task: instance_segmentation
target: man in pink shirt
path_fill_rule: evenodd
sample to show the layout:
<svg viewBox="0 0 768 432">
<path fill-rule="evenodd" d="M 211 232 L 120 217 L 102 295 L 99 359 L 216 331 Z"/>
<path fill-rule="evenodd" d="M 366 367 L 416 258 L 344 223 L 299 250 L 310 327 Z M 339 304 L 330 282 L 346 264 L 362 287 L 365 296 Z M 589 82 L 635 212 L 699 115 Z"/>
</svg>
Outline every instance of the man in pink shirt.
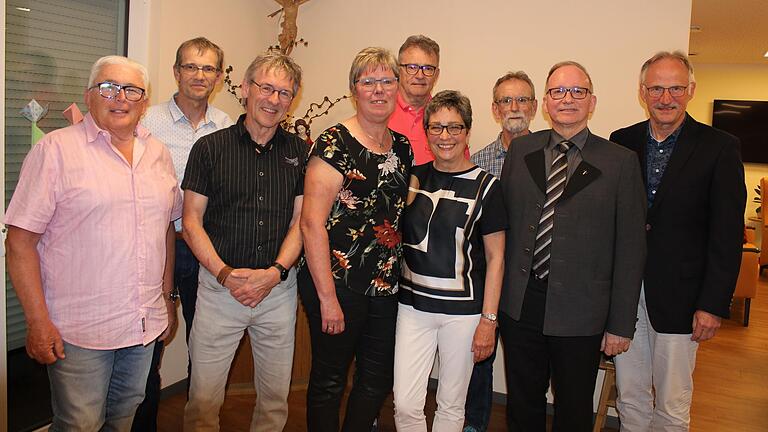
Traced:
<svg viewBox="0 0 768 432">
<path fill-rule="evenodd" d="M 173 284 L 174 228 L 172 222 L 181 216 L 181 197 L 169 151 L 138 123 L 147 106 L 147 70 L 140 64 L 121 56 L 105 56 L 93 65 L 84 99 L 89 111 L 81 123 L 47 134 L 26 156 L 17 187 L 3 221 L 8 225 L 7 258 L 9 276 L 23 308 L 28 327 L 26 349 L 31 358 L 48 365 L 54 419 L 50 430 L 100 430 L 129 431 L 136 408 L 144 396 L 144 388 L 155 341 L 167 337 L 175 322 L 175 307 L 169 296 Z"/>
</svg>

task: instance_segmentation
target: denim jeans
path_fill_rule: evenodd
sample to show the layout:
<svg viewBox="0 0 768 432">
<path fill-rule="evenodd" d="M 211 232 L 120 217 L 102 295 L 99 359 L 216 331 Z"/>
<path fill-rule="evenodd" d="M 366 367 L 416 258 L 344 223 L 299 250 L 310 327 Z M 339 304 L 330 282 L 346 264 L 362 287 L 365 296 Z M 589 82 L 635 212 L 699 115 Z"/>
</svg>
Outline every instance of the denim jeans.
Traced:
<svg viewBox="0 0 768 432">
<path fill-rule="evenodd" d="M 478 431 L 485 432 L 488 426 L 492 407 L 493 389 L 493 366 L 496 356 L 496 349 L 495 347 L 490 357 L 480 362 L 475 363 L 467 393 L 465 408 L 465 424 L 472 427 Z M 496 345 L 498 345 L 499 333 L 497 329 L 496 334 Z"/>
<path fill-rule="evenodd" d="M 186 340 L 188 343 L 194 316 L 197 294 L 199 263 L 184 240 L 177 239 L 175 246 L 174 284 L 179 293 L 182 310 L 186 326 Z M 157 416 L 161 389 L 160 366 L 164 345 L 163 341 L 158 341 L 155 347 L 145 389 L 146 396 L 144 400 L 138 407 L 131 430 L 135 432 L 155 432 L 157 428 Z M 188 362 L 188 376 L 192 364 Z"/>
<path fill-rule="evenodd" d="M 192 367 L 190 382 L 189 399 L 185 408 L 184 431 L 219 431 L 219 412 L 224 400 L 227 376 L 238 345 L 246 328 L 249 334 L 254 365 L 254 384 L 256 400 L 250 426 L 250 432 L 269 432 L 282 431 L 288 416 L 288 398 L 293 360 L 297 300 L 295 270 L 291 269 L 287 280 L 276 285 L 267 296 L 254 308 L 240 304 L 204 267 L 200 269 L 197 310 L 189 345 Z"/>
<path fill-rule="evenodd" d="M 54 417 L 49 430 L 53 432 L 74 431 L 102 431 L 106 432 L 129 431 L 136 408 L 143 398 L 146 379 L 154 346 L 154 342 L 146 346 L 140 345 L 111 350 L 96 350 L 83 348 L 64 342 L 64 347 L 66 358 L 58 360 L 47 367 L 51 389 L 51 399 Z"/>
</svg>

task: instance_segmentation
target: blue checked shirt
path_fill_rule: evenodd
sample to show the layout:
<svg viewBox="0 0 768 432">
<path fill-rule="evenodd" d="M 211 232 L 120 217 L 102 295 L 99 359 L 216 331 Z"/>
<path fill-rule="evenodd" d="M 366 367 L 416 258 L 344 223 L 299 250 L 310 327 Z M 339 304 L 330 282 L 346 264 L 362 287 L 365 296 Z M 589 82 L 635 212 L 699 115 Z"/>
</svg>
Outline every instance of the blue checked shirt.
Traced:
<svg viewBox="0 0 768 432">
<path fill-rule="evenodd" d="M 501 133 L 499 133 L 497 139 L 479 151 L 473 154 L 470 159 L 470 161 L 499 179 L 502 169 L 502 168 L 507 152 L 504 148 L 502 142 Z"/>
</svg>

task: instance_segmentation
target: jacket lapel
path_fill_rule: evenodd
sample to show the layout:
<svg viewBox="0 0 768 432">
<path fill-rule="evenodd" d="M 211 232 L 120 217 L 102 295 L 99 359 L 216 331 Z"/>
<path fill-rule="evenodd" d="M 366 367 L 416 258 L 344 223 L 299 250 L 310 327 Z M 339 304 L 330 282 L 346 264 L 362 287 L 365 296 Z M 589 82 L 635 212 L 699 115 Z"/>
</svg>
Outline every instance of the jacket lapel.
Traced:
<svg viewBox="0 0 768 432">
<path fill-rule="evenodd" d="M 584 160 L 582 160 L 573 173 L 572 177 L 568 181 L 560 199 L 562 200 L 574 195 L 585 187 L 601 175 L 601 171 L 597 168 Z"/>
<path fill-rule="evenodd" d="M 543 147 L 524 156 L 525 162 L 529 172 L 533 180 L 543 193 L 546 194 L 545 160 L 544 149 Z M 548 140 L 548 135 L 546 135 Z"/>
</svg>

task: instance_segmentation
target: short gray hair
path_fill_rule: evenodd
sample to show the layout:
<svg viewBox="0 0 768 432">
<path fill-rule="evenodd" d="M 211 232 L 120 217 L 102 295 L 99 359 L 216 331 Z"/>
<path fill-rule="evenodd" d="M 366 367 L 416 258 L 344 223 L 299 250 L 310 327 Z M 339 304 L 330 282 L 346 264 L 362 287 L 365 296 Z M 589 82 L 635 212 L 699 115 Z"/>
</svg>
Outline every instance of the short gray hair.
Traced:
<svg viewBox="0 0 768 432">
<path fill-rule="evenodd" d="M 534 100 L 536 98 L 535 93 L 535 89 L 534 85 L 532 81 L 527 74 L 523 71 L 518 71 L 512 72 L 510 71 L 498 79 L 495 84 L 493 88 L 492 96 L 495 100 L 496 94 L 495 96 L 496 91 L 500 85 L 507 81 L 512 80 L 517 80 L 525 82 L 529 86 L 531 90 L 531 96 Z"/>
<path fill-rule="evenodd" d="M 425 131 L 428 126 L 431 115 L 444 108 L 454 110 L 458 112 L 467 130 L 470 130 L 472 125 L 472 110 L 470 100 L 458 91 L 452 90 L 444 90 L 437 93 L 426 106 L 423 119 L 423 124 Z"/>
<path fill-rule="evenodd" d="M 398 52 L 398 63 L 405 50 L 414 47 L 418 48 L 428 54 L 433 55 L 437 58 L 438 65 L 439 64 L 440 54 L 440 47 L 434 40 L 424 35 L 413 35 L 408 37 L 401 46 Z"/>
<path fill-rule="evenodd" d="M 283 71 L 293 83 L 293 93 L 296 94 L 301 84 L 302 76 L 302 69 L 292 58 L 282 53 L 271 51 L 257 56 L 250 64 L 246 70 L 244 76 L 244 80 L 252 80 L 257 71 L 265 71 L 276 70 Z"/>
<path fill-rule="evenodd" d="M 588 81 L 589 87 L 589 92 L 594 93 L 593 83 L 590 75 L 584 66 L 577 62 L 569 60 L 570 61 L 565 61 L 559 62 L 552 66 L 548 73 L 545 83 L 547 83 L 552 74 L 558 69 L 562 67 L 569 66 L 573 66 L 581 70 L 586 76 Z M 545 94 L 547 91 L 547 84 L 545 84 Z"/>
<path fill-rule="evenodd" d="M 395 77 L 399 79 L 400 74 L 396 59 L 390 51 L 384 48 L 378 47 L 367 47 L 360 51 L 355 57 L 350 68 L 349 77 L 349 87 L 350 91 L 354 96 L 355 82 L 363 72 L 369 69 L 383 68 L 389 69 L 394 73 Z"/>
<path fill-rule="evenodd" d="M 652 57 L 646 61 L 644 63 L 641 68 L 640 75 L 640 84 L 644 83 L 646 74 L 651 65 L 663 59 L 673 59 L 678 61 L 687 69 L 689 77 L 689 84 L 695 82 L 694 71 L 693 67 L 689 60 L 687 55 L 679 50 L 671 52 L 667 51 L 662 51 L 658 52 Z"/>
<path fill-rule="evenodd" d="M 104 67 L 110 65 L 120 65 L 132 68 L 139 72 L 143 81 L 143 87 L 145 90 L 145 99 L 148 95 L 149 83 L 149 77 L 146 67 L 135 61 L 126 57 L 117 55 L 109 55 L 100 58 L 92 65 L 87 88 L 93 87 L 98 76 Z"/>
</svg>

